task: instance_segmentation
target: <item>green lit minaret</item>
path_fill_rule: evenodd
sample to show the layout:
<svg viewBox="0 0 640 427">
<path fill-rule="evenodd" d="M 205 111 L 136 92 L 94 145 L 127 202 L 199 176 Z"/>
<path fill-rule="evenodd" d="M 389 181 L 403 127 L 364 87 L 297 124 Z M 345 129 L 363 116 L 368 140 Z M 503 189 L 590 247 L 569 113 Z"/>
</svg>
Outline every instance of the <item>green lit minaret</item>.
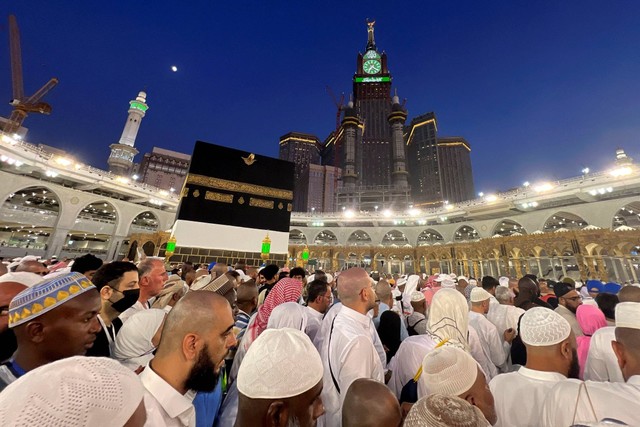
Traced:
<svg viewBox="0 0 640 427">
<path fill-rule="evenodd" d="M 135 100 L 129 102 L 128 118 L 118 143 L 110 145 L 111 152 L 108 161 L 109 171 L 117 175 L 128 176 L 133 165 L 133 160 L 138 151 L 134 147 L 136 137 L 145 114 L 149 107 L 146 103 L 146 93 L 141 90 Z"/>
</svg>

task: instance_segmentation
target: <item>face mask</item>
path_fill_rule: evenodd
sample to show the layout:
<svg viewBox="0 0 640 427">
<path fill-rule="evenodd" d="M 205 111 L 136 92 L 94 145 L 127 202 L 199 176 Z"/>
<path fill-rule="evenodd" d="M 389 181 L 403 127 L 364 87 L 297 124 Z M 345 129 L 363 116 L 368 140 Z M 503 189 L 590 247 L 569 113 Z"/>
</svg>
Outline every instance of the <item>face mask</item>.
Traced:
<svg viewBox="0 0 640 427">
<path fill-rule="evenodd" d="M 121 313 L 128 309 L 136 303 L 139 297 L 140 291 L 139 289 L 133 289 L 122 292 L 123 298 L 111 304 L 112 308 L 118 312 Z M 120 291 L 115 290 L 119 293 Z"/>
</svg>

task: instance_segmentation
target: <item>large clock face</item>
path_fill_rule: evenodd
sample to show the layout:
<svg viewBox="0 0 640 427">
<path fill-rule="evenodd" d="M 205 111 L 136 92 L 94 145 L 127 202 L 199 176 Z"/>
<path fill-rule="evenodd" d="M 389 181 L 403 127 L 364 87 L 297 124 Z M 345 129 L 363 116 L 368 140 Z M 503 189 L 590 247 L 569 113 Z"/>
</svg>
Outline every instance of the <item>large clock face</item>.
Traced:
<svg viewBox="0 0 640 427">
<path fill-rule="evenodd" d="M 381 65 L 379 61 L 375 60 L 368 60 L 364 62 L 363 67 L 364 72 L 368 74 L 376 74 L 380 72 L 381 70 Z"/>
</svg>

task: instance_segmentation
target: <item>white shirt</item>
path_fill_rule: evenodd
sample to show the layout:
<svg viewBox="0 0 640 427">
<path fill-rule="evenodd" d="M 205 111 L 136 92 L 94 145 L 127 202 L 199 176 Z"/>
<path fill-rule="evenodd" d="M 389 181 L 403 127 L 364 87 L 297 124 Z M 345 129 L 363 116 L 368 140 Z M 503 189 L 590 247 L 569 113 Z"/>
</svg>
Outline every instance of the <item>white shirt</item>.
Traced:
<svg viewBox="0 0 640 427">
<path fill-rule="evenodd" d="M 185 395 L 181 394 L 154 372 L 148 364 L 139 376 L 142 383 L 145 388 L 144 401 L 147 414 L 147 418 L 145 426 L 154 427 L 159 427 L 163 426 L 172 427 L 196 427 L 196 422 L 195 409 L 192 403 L 196 393 L 192 391 L 188 391 Z"/>
<path fill-rule="evenodd" d="M 612 348 L 611 341 L 615 341 L 615 327 L 605 327 L 598 330 L 594 333 L 591 339 L 587 358 L 584 371 L 584 376 L 585 380 L 618 382 L 624 382 L 623 376 Z"/>
<path fill-rule="evenodd" d="M 583 423 L 598 421 L 604 418 L 611 418 L 624 422 L 630 426 L 640 426 L 640 375 L 634 375 L 625 383 L 617 383 L 586 381 L 582 387 L 583 382 L 576 380 L 563 381 L 553 388 L 544 402 L 540 426 L 557 426 L 572 425 L 575 411 L 575 421 Z M 579 402 L 576 410 L 576 401 Z"/>
<path fill-rule="evenodd" d="M 384 383 L 384 369 L 373 343 L 371 332 L 375 332 L 371 318 L 343 305 L 333 322 L 333 331 L 327 337 L 322 346 L 321 353 L 324 368 L 323 383 L 324 387 L 321 396 L 326 412 L 324 416 L 324 425 L 330 427 L 337 427 L 341 425 L 341 408 L 348 389 L 353 381 L 360 378 L 368 378 Z M 334 384 L 334 378 L 339 388 L 339 393 Z"/>
<path fill-rule="evenodd" d="M 498 375 L 488 384 L 494 397 L 495 407 L 498 419 L 494 427 L 539 427 L 543 401 L 548 393 L 558 382 L 566 380 L 565 376 L 559 373 L 533 370 L 522 366 L 518 371 Z"/>
<path fill-rule="evenodd" d="M 322 322 L 323 314 L 312 308 L 307 306 L 306 308 L 308 313 L 307 320 L 307 325 L 305 331 L 313 343 L 316 335 L 320 329 Z"/>
<path fill-rule="evenodd" d="M 482 361 L 478 361 L 481 365 L 487 377 L 487 381 L 489 381 L 498 374 L 498 367 L 504 365 L 509 354 L 510 344 L 500 339 L 500 335 L 495 325 L 488 320 L 484 315 L 471 311 L 469 313 L 469 324 L 475 329 L 478 334 L 483 353 L 486 359 Z"/>
<path fill-rule="evenodd" d="M 396 396 L 399 400 L 402 389 L 415 375 L 419 369 L 425 356 L 438 344 L 430 335 L 417 335 L 409 337 L 402 342 L 396 353 L 389 363 L 388 367 L 392 374 L 388 384 L 387 384 L 390 389 Z"/>
<path fill-rule="evenodd" d="M 503 332 L 510 328 L 517 332 L 517 327 L 519 318 L 525 311 L 521 308 L 510 305 L 502 304 L 491 304 L 486 318 L 495 325 L 500 335 L 502 340 L 504 340 Z"/>
<path fill-rule="evenodd" d="M 134 314 L 141 311 L 145 310 L 151 307 L 151 306 L 148 300 L 145 304 L 141 303 L 139 300 L 129 308 L 123 312 L 118 316 L 123 323 L 127 320 Z"/>
</svg>

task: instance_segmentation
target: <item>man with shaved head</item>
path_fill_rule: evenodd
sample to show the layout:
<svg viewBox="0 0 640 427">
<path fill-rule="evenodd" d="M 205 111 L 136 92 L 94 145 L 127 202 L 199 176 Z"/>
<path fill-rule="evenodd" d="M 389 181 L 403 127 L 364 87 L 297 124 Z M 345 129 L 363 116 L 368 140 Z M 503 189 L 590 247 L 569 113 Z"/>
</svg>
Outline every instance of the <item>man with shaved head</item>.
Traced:
<svg viewBox="0 0 640 427">
<path fill-rule="evenodd" d="M 375 427 L 379 426 L 394 427 L 399 427 L 402 423 L 402 414 L 400 406 L 395 396 L 388 387 L 381 383 L 370 379 L 357 379 L 352 383 L 347 392 L 343 403 L 342 422 L 342 427 Z"/>
<path fill-rule="evenodd" d="M 615 331 L 615 339 L 611 344 L 616 357 L 625 382 L 576 381 L 572 380 L 562 382 L 555 386 L 547 396 L 543 406 L 542 417 L 542 422 L 536 425 L 548 426 L 581 425 L 588 422 L 601 421 L 606 418 L 618 420 L 621 425 L 638 426 L 640 422 L 640 303 L 634 302 L 620 302 L 615 309 L 616 324 Z"/>
<path fill-rule="evenodd" d="M 224 358 L 230 348 L 237 344 L 233 331 L 234 321 L 231 308 L 227 300 L 214 292 L 202 291 L 190 291 L 178 302 L 167 316 L 156 356 L 142 372 L 140 378 L 146 390 L 144 399 L 147 412 L 147 424 L 155 426 L 172 425 L 195 426 L 195 410 L 192 402 L 197 391 L 209 392 L 213 390 L 218 382 L 218 377 L 224 364 Z"/>
<path fill-rule="evenodd" d="M 43 276 L 48 274 L 48 270 L 46 266 L 42 263 L 38 261 L 33 260 L 29 260 L 20 263 L 15 270 L 17 272 L 29 272 L 37 274 Z"/>
<path fill-rule="evenodd" d="M 4 282 L 0 283 L 0 363 L 9 359 L 17 348 L 17 342 L 14 331 L 8 328 L 8 319 L 9 305 L 12 299 L 20 292 L 27 288 L 23 283 L 13 282 Z"/>
<path fill-rule="evenodd" d="M 323 341 L 320 350 L 324 367 L 322 400 L 326 408 L 325 425 L 330 426 L 339 426 L 342 418 L 342 407 L 346 393 L 352 383 L 358 378 L 369 378 L 384 384 L 384 371 L 381 360 L 374 346 L 372 335 L 374 328 L 371 318 L 367 316 L 367 312 L 376 306 L 376 295 L 370 279 L 365 270 L 361 268 L 352 268 L 342 273 L 338 282 L 338 294 L 343 306 L 332 322 L 329 333 Z"/>
<path fill-rule="evenodd" d="M 596 381 L 625 382 L 611 344 L 615 339 L 615 327 L 609 326 L 597 330 L 592 336 L 584 372 L 584 379 Z M 632 286 L 624 286 L 618 294 L 619 302 L 633 302 L 640 303 L 640 287 Z"/>
</svg>

